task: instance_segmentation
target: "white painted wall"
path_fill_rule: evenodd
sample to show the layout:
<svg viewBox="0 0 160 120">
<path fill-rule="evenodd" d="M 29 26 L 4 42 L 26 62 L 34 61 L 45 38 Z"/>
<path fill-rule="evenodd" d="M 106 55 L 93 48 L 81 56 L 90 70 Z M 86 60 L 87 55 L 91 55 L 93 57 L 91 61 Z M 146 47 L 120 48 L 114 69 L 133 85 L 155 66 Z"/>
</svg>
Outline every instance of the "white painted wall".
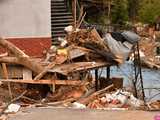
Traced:
<svg viewBox="0 0 160 120">
<path fill-rule="evenodd" d="M 50 0 L 0 0 L 0 37 L 10 38 L 17 37 L 15 38 L 22 37 L 50 37 L 51 35 L 51 31 L 50 12 Z"/>
</svg>

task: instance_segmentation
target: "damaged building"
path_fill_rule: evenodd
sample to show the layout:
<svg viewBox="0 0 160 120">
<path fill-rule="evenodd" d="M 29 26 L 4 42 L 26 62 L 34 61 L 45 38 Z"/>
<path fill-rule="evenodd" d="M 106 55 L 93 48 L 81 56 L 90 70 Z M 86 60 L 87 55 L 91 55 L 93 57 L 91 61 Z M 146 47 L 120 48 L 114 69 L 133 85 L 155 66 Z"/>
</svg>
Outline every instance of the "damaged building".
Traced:
<svg viewBox="0 0 160 120">
<path fill-rule="evenodd" d="M 10 99 L 20 94 L 21 102 L 34 103 L 42 105 L 49 105 L 48 102 L 54 102 L 52 106 L 67 103 L 68 106 L 81 104 L 83 108 L 112 108 L 112 104 L 117 105 L 116 107 L 124 109 L 127 105 L 127 109 L 132 108 L 139 108 L 145 104 L 145 96 L 144 92 L 139 49 L 140 36 L 132 31 L 114 32 L 106 33 L 100 32 L 95 28 L 81 27 L 87 12 L 81 7 L 79 13 L 77 10 L 77 4 L 76 0 L 73 0 L 69 7 L 66 0 L 21 0 L 2 0 L 0 3 L 0 24 L 1 22 L 0 33 L 1 36 L 0 41 L 0 61 L 1 65 L 0 69 L 1 83 L 6 87 L 9 92 Z M 123 78 L 115 76 L 111 77 L 110 67 L 115 66 L 119 66 L 125 63 L 129 58 L 132 53 L 134 56 L 134 67 L 135 71 L 133 83 L 134 91 L 130 92 L 123 91 Z M 97 4 L 101 6 L 101 2 L 85 0 L 81 1 L 84 5 L 87 2 L 91 4 Z M 105 76 L 101 76 L 103 71 L 107 74 Z M 35 86 L 41 89 L 33 90 L 34 86 Z M 17 88 L 15 84 L 21 86 Z M 0 114 L 4 113 L 3 110 Z"/>
</svg>

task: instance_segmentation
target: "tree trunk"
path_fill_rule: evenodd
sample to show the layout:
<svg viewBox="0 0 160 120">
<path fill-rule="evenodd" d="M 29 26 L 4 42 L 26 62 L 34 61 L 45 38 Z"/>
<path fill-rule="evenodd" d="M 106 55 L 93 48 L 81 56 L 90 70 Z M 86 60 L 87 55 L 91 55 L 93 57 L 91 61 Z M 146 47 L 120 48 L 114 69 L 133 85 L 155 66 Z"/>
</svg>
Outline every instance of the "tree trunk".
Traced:
<svg viewBox="0 0 160 120">
<path fill-rule="evenodd" d="M 27 55 L 21 50 L 13 44 L 8 41 L 4 39 L 0 38 L 0 46 L 1 46 L 9 51 L 15 55 L 15 57 L 10 57 L 12 58 L 8 57 L 4 57 L 0 58 L 0 62 L 9 63 L 19 64 L 24 66 L 30 69 L 37 74 L 41 72 L 43 69 L 43 68 L 40 64 L 35 61 L 30 59 L 28 55 Z"/>
</svg>

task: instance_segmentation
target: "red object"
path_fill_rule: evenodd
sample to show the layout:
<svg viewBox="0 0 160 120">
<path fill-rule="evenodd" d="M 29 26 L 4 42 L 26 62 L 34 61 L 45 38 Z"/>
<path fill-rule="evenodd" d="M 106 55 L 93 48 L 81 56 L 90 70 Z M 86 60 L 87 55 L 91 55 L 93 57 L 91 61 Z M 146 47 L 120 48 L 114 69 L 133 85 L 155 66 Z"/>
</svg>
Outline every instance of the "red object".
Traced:
<svg viewBox="0 0 160 120">
<path fill-rule="evenodd" d="M 114 105 L 120 104 L 120 101 L 118 100 L 112 100 L 111 104 L 115 104 Z"/>
<path fill-rule="evenodd" d="M 44 51 L 47 51 L 51 46 L 51 38 L 49 37 L 43 37 L 39 38 L 10 38 L 5 40 L 7 40 L 14 44 L 15 45 L 23 51 L 28 55 L 32 57 L 40 58 L 44 56 Z M 0 54 L 4 53 L 5 52 L 7 51 L 4 48 L 0 47 Z"/>
</svg>

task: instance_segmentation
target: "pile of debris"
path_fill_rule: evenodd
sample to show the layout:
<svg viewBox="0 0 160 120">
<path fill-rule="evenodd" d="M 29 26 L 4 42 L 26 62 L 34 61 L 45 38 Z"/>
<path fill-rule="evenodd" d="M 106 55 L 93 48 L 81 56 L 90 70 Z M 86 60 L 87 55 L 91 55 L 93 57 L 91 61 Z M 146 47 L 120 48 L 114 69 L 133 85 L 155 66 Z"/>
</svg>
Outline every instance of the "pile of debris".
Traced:
<svg viewBox="0 0 160 120">
<path fill-rule="evenodd" d="M 142 37 L 141 41 L 140 42 L 141 57 L 142 65 L 143 65 L 149 68 L 154 69 L 152 68 L 159 69 L 160 69 L 159 61 L 156 61 L 156 45 L 157 47 L 155 40 L 154 40 L 150 38 L 148 38 Z"/>
<path fill-rule="evenodd" d="M 137 33 L 138 33 L 140 37 L 141 35 L 141 39 L 139 43 L 140 49 L 141 61 L 143 66 L 153 69 L 160 69 L 160 62 L 159 57 L 156 52 L 159 45 L 157 41 L 158 40 L 160 35 L 159 31 L 156 31 L 152 28 L 140 25 L 141 26 L 136 26 Z"/>
<path fill-rule="evenodd" d="M 148 103 L 148 105 L 149 109 L 154 111 L 155 110 L 159 111 L 160 109 L 160 100 L 156 100 L 158 101 Z"/>
<path fill-rule="evenodd" d="M 129 56 L 139 39 L 139 36 L 131 32 L 126 31 L 122 33 L 107 33 L 103 39 L 95 29 L 79 29 L 75 30 L 69 30 L 67 36 L 64 38 L 59 38 L 60 44 L 59 46 L 52 46 L 50 50 L 46 54 L 46 58 L 39 60 L 31 58 L 27 55 L 21 50 L 11 43 L 1 38 L 0 43 L 1 46 L 7 49 L 7 54 L 1 55 L 0 60 L 2 64 L 1 70 L 3 74 L 2 79 L 0 80 L 3 84 L 8 86 L 9 92 L 11 98 L 17 97 L 4 106 L 1 114 L 4 113 L 7 108 L 14 103 L 15 101 L 20 100 L 21 106 L 26 106 L 32 103 L 37 106 L 49 106 L 47 105 L 56 106 L 62 106 L 83 108 L 102 109 L 108 108 L 109 109 L 120 109 L 139 108 L 142 104 L 142 102 L 134 97 L 131 93 L 119 90 L 115 91 L 113 90 L 119 89 L 123 87 L 123 80 L 118 78 L 108 78 L 108 74 L 106 78 L 102 78 L 97 72 L 98 68 L 109 67 L 113 65 L 119 65 L 123 63 Z M 12 71 L 9 66 L 14 64 L 16 67 L 20 65 L 19 69 L 22 69 L 18 72 L 13 72 L 21 74 L 18 77 L 12 76 L 13 71 Z M 22 88 L 15 89 L 16 87 L 12 87 L 13 83 L 24 87 Z M 101 88 L 97 87 L 95 91 L 95 85 L 101 86 Z M 95 71 L 95 76 L 93 75 L 93 71 Z M 16 97 L 18 93 L 21 96 Z M 32 84 L 37 84 L 34 86 L 30 85 Z M 40 95 L 42 91 L 44 95 Z M 37 89 L 32 89 L 36 86 Z M 27 86 L 25 85 L 27 82 Z"/>
</svg>

